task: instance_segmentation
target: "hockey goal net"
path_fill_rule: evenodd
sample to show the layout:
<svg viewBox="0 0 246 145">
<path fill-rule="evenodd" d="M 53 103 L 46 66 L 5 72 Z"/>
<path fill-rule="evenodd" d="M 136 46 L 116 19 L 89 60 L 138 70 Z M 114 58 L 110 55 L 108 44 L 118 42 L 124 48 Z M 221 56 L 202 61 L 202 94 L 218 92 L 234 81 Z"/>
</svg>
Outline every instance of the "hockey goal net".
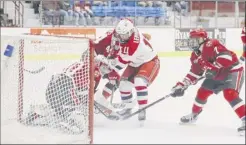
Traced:
<svg viewBox="0 0 246 145">
<path fill-rule="evenodd" d="M 1 124 L 1 143 L 18 143 L 61 144 L 65 143 L 70 144 L 91 144 L 93 141 L 93 105 L 94 83 L 93 78 L 94 74 L 93 63 L 93 49 L 90 45 L 89 40 L 86 36 L 79 35 L 84 38 L 74 38 L 66 36 L 59 37 L 57 36 L 41 36 L 40 29 L 34 29 L 31 33 L 36 35 L 9 35 L 1 34 Z M 60 30 L 55 31 L 49 28 L 48 35 L 51 30 L 53 34 L 66 35 L 68 31 Z M 66 70 L 72 64 L 76 64 L 74 69 Z M 73 71 L 77 71 L 75 76 Z"/>
</svg>

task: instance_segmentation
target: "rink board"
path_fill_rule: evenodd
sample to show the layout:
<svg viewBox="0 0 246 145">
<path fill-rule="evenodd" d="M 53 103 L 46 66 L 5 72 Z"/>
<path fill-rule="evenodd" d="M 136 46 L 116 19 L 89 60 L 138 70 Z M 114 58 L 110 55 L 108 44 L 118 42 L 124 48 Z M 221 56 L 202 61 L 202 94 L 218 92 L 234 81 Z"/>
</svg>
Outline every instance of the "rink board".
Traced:
<svg viewBox="0 0 246 145">
<path fill-rule="evenodd" d="M 33 60 L 31 61 L 40 60 L 73 60 L 80 59 L 81 55 L 79 54 L 75 55 L 77 54 L 45 54 L 41 55 L 25 55 L 25 60 Z M 189 51 L 183 51 L 179 52 L 158 52 L 158 56 L 161 57 L 186 57 L 190 56 L 191 52 Z M 242 51 L 237 51 L 239 50 L 235 51 L 239 58 L 240 54 L 241 56 Z"/>
</svg>

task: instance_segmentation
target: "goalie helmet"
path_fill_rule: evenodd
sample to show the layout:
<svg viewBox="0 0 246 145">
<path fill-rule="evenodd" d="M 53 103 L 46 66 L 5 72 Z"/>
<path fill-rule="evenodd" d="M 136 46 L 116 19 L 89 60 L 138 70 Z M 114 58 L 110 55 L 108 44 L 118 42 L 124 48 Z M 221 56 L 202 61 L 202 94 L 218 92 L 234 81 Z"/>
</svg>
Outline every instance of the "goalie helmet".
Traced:
<svg viewBox="0 0 246 145">
<path fill-rule="evenodd" d="M 134 30 L 134 26 L 132 22 L 128 19 L 122 19 L 122 21 L 121 19 L 117 25 L 116 24 L 115 31 L 115 36 L 119 41 L 121 43 L 126 43 L 129 39 L 131 35 L 132 35 Z"/>
<path fill-rule="evenodd" d="M 206 31 L 204 29 L 200 28 L 196 29 L 194 29 L 190 31 L 189 35 L 189 39 L 188 44 L 190 48 L 194 51 L 198 51 L 201 45 L 202 44 L 208 39 L 208 35 Z"/>
</svg>

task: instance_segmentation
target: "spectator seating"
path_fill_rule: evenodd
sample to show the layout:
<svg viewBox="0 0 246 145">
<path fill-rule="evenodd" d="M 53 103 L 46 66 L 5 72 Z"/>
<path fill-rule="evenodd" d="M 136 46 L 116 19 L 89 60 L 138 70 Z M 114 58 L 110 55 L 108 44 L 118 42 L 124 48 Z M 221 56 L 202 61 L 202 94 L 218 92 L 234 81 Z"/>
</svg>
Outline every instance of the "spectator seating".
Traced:
<svg viewBox="0 0 246 145">
<path fill-rule="evenodd" d="M 116 7 L 98 6 L 93 6 L 92 9 L 93 12 L 95 17 L 103 17 L 107 16 L 114 17 L 165 17 L 166 12 L 165 9 L 158 7 L 127 7 L 129 6 Z"/>
<path fill-rule="evenodd" d="M 72 0 L 68 1 L 70 2 L 65 2 L 68 4 L 68 8 L 62 9 L 67 12 L 68 12 L 67 24 L 86 25 L 114 25 L 114 24 L 118 19 L 119 18 L 126 17 L 137 18 L 139 23 L 144 24 L 148 21 L 152 23 L 149 25 L 160 25 L 161 21 L 165 21 L 168 20 L 167 8 L 163 6 L 163 5 L 153 1 L 150 1 L 146 2 L 142 1 L 141 4 L 137 1 L 109 1 L 105 2 L 101 1 L 94 1 Z M 81 8 L 77 9 L 76 8 L 74 8 L 79 6 Z M 85 6 L 86 7 L 90 10 L 85 10 Z M 73 22 L 76 21 L 76 23 Z"/>
</svg>

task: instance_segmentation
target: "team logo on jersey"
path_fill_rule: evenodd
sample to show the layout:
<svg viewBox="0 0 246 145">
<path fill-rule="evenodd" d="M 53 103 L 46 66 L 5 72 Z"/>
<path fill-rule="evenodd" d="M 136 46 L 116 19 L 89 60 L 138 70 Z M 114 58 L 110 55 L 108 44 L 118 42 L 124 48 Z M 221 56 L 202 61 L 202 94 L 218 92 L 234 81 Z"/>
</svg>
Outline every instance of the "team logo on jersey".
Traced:
<svg viewBox="0 0 246 145">
<path fill-rule="evenodd" d="M 209 41 L 206 43 L 206 47 L 211 47 L 212 45 L 212 41 Z"/>
</svg>

